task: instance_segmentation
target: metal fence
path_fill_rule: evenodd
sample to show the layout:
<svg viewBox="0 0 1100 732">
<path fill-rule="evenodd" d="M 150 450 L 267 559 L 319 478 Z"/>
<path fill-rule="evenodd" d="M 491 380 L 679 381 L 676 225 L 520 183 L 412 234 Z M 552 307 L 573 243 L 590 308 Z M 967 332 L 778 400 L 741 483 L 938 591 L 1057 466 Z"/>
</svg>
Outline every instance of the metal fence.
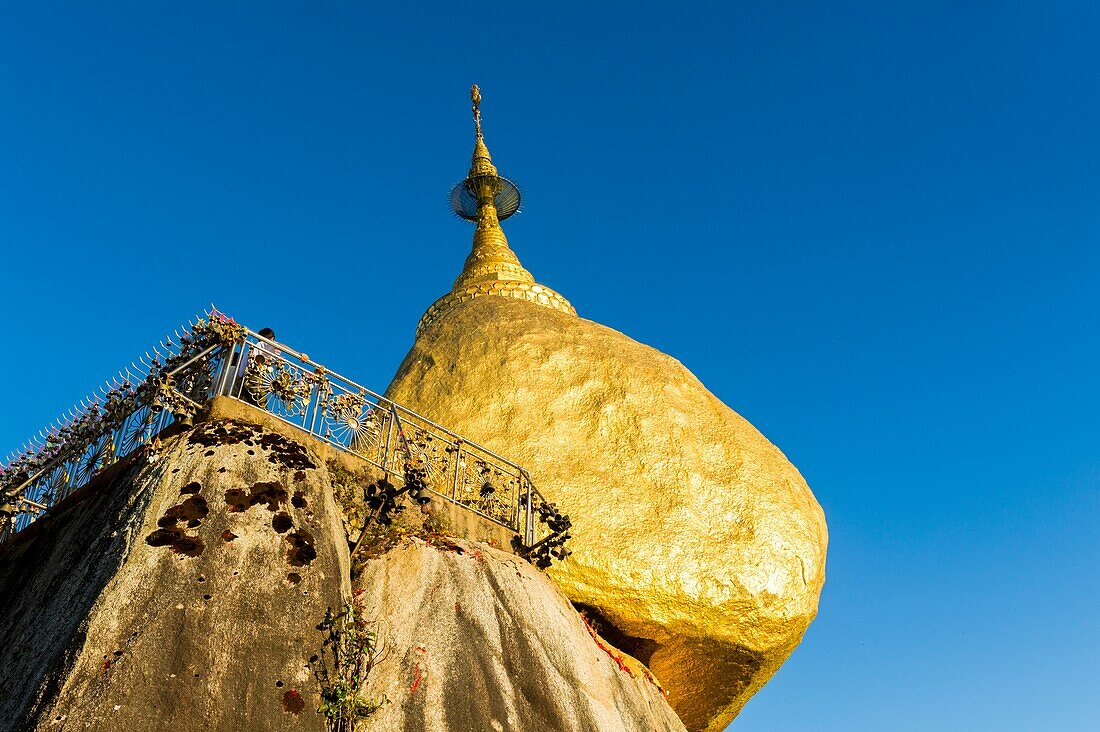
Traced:
<svg viewBox="0 0 1100 732">
<path fill-rule="evenodd" d="M 84 401 L 63 420 L 43 431 L 0 470 L 0 541 L 21 530 L 109 466 L 138 449 L 154 443 L 157 435 L 175 421 L 187 421 L 215 396 L 224 396 L 248 403 L 338 449 L 355 454 L 400 481 L 408 468 L 424 470 L 431 492 L 518 533 L 529 547 L 543 531 L 535 526 L 546 503 L 522 467 L 428 419 L 312 361 L 307 356 L 241 326 L 214 309 L 144 355 L 99 392 Z"/>
</svg>

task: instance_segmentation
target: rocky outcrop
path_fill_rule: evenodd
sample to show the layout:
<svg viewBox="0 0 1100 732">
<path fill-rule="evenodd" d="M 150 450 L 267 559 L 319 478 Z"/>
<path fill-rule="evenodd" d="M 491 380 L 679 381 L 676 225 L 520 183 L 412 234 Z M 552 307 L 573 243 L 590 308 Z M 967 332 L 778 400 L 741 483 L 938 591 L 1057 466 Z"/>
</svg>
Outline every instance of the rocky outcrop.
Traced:
<svg viewBox="0 0 1100 732">
<path fill-rule="evenodd" d="M 325 730 L 307 661 L 320 642 L 314 625 L 349 593 L 347 544 L 325 468 L 301 442 L 247 424 L 225 421 L 206 423 L 164 441 L 156 455 L 146 450 L 101 476 L 0 549 L 0 730 Z"/>
<path fill-rule="evenodd" d="M 365 723 L 362 729 L 389 732 L 468 732 L 472 730 L 523 732 L 681 732 L 685 729 L 646 670 L 590 634 L 584 622 L 552 580 L 521 559 L 476 542 L 449 540 L 435 545 L 414 538 L 367 563 L 360 580 L 362 591 L 358 598 L 386 650 L 384 660 L 369 673 L 366 697 L 388 700 Z"/>
<path fill-rule="evenodd" d="M 334 462 L 324 446 L 252 409 L 256 424 L 220 417 L 181 432 L 113 466 L 0 549 L 0 731 L 327 730 L 315 656 L 324 656 L 318 625 L 330 607 L 339 610 L 352 597 L 345 520 L 346 502 L 357 493 L 347 480 L 373 481 L 369 470 L 353 471 Z M 410 504 L 403 519 L 364 546 L 365 567 L 358 596 L 388 649 L 386 658 L 370 672 L 364 697 L 388 700 L 359 728 L 367 730 L 566 732 L 684 731 L 649 672 L 592 634 L 552 580 L 522 559 L 481 542 L 447 537 L 441 529 L 465 531 L 434 504 L 419 511 Z"/>
<path fill-rule="evenodd" d="M 529 302 L 487 295 L 452 304 L 447 313 L 422 328 L 386 395 L 525 466 L 542 492 L 573 518 L 573 557 L 550 572 L 572 600 L 595 608 L 610 621 L 669 689 L 671 702 L 690 730 L 720 731 L 790 654 L 816 613 L 824 578 L 827 532 L 823 513 L 801 475 L 782 453 L 744 419 L 716 398 L 678 361 L 605 326 Z"/>
</svg>

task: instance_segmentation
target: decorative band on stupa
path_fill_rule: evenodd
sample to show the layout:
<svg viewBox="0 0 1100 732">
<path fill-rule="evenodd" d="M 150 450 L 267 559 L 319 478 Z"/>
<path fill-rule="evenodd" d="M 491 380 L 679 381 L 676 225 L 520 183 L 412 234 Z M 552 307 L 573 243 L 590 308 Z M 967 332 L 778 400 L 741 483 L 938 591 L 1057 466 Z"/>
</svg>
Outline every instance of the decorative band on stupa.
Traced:
<svg viewBox="0 0 1100 732">
<path fill-rule="evenodd" d="M 516 185 L 499 174 L 493 163 L 482 133 L 480 107 L 481 97 L 478 85 L 471 88 L 472 110 L 477 133 L 468 176 L 454 187 L 451 197 L 452 208 L 459 217 L 476 223 L 472 249 L 451 291 L 432 304 L 422 317 L 417 327 L 417 334 L 456 305 L 476 297 L 497 296 L 524 300 L 573 315 L 577 312 L 566 299 L 550 288 L 537 284 L 530 272 L 523 267 L 509 245 L 500 223 L 520 209 L 520 192 Z"/>
</svg>

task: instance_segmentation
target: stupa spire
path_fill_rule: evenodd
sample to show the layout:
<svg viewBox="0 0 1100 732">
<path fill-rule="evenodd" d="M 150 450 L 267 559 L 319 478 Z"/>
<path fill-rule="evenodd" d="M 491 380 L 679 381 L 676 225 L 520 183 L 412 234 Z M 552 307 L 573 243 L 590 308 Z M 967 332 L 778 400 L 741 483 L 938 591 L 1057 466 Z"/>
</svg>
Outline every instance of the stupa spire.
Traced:
<svg viewBox="0 0 1100 732">
<path fill-rule="evenodd" d="M 565 298 L 548 288 L 537 284 L 529 271 L 524 268 L 510 247 L 500 223 L 518 211 L 520 203 L 520 192 L 515 184 L 499 174 L 484 139 L 481 116 L 481 92 L 476 84 L 471 87 L 471 98 L 476 137 L 467 177 L 453 188 L 451 199 L 452 207 L 458 216 L 476 224 L 471 251 L 450 293 L 436 301 L 423 316 L 418 326 L 417 333 L 459 302 L 486 295 L 494 295 L 526 300 L 575 315 L 576 311 Z"/>
<path fill-rule="evenodd" d="M 485 143 L 482 129 L 480 105 L 482 100 L 479 87 L 475 84 L 471 88 L 471 97 L 473 118 L 475 123 L 476 136 L 475 145 L 468 177 L 474 177 L 480 175 L 487 175 L 498 176 L 497 170 L 492 163 L 491 156 Z"/>
<path fill-rule="evenodd" d="M 498 174 L 484 139 L 481 122 L 481 95 L 478 85 L 471 87 L 472 109 L 476 133 L 475 143 L 467 178 L 455 187 L 456 193 L 461 200 L 455 210 L 460 216 L 476 221 L 472 250 L 466 261 L 462 272 L 456 281 L 453 290 L 457 291 L 469 285 L 498 280 L 512 280 L 534 283 L 534 277 L 520 264 L 499 224 L 518 210 L 520 199 L 519 190 L 514 184 Z M 473 203 L 473 217 L 468 215 L 469 205 L 467 198 Z M 455 204 L 455 193 L 451 201 Z"/>
</svg>

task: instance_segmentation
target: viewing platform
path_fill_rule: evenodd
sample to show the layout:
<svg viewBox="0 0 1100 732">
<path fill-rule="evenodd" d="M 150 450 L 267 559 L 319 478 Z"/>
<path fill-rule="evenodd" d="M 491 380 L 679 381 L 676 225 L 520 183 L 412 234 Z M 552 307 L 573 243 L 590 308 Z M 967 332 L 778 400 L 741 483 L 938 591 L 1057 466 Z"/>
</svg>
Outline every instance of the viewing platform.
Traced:
<svg viewBox="0 0 1100 732">
<path fill-rule="evenodd" d="M 57 423 L 42 431 L 0 469 L 0 543 L 21 531 L 118 462 L 140 450 L 156 450 L 159 435 L 208 419 L 236 419 L 309 434 L 334 454 L 372 468 L 396 494 L 408 493 L 417 503 L 437 502 L 447 508 L 453 525 L 465 516 L 481 518 L 481 538 L 510 537 L 511 548 L 544 569 L 553 558 L 565 558 L 568 523 L 534 486 L 526 469 L 462 436 L 312 361 L 308 356 L 246 328 L 215 309 L 157 345 Z M 363 496 L 373 519 L 386 524 L 390 497 Z"/>
</svg>

